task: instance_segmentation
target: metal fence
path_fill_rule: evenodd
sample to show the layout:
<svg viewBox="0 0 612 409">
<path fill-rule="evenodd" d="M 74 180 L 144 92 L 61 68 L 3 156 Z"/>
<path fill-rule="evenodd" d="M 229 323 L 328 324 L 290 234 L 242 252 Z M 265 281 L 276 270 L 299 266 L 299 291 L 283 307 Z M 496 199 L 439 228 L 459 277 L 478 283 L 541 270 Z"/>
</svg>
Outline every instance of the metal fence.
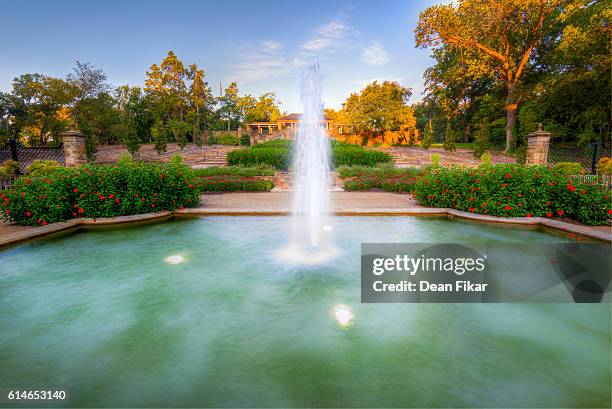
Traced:
<svg viewBox="0 0 612 409">
<path fill-rule="evenodd" d="M 61 144 L 55 147 L 24 147 L 12 140 L 11 140 L 3 146 L 0 146 L 0 163 L 1 163 L 7 160 L 13 160 L 19 162 L 19 169 L 20 173 L 25 173 L 28 166 L 30 166 L 34 160 L 51 160 L 56 161 L 63 165 L 64 163 L 64 156 L 63 145 Z"/>
<path fill-rule="evenodd" d="M 575 162 L 580 163 L 584 170 L 591 173 L 595 173 L 595 166 L 602 157 L 610 157 L 610 146 L 606 146 L 598 142 L 584 146 L 580 146 L 573 144 L 557 144 L 551 143 L 549 148 L 548 161 L 549 164 L 553 165 L 560 162 Z"/>
<path fill-rule="evenodd" d="M 0 191 L 10 189 L 13 185 L 14 181 L 19 177 L 17 176 L 0 176 Z"/>
</svg>

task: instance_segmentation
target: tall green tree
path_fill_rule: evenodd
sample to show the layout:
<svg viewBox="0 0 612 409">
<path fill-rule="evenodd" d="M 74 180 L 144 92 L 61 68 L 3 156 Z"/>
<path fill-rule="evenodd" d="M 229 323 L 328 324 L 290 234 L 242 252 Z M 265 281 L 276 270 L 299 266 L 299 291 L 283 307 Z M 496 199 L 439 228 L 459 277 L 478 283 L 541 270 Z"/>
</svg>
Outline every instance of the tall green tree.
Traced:
<svg viewBox="0 0 612 409">
<path fill-rule="evenodd" d="M 416 31 L 416 46 L 438 48 L 449 47 L 461 52 L 471 70 L 496 77 L 505 84 L 506 92 L 506 151 L 510 149 L 513 128 L 520 99 L 522 77 L 534 62 L 532 58 L 535 50 L 542 40 L 562 18 L 565 6 L 571 1 L 556 0 L 460 0 L 456 3 L 431 6 L 421 13 Z"/>
<path fill-rule="evenodd" d="M 233 126 L 236 130 L 241 121 L 240 98 L 238 94 L 238 87 L 236 82 L 231 82 L 229 86 L 225 90 L 224 95 L 218 98 L 219 107 L 218 112 L 221 118 L 225 119 L 227 122 L 227 130 L 230 131 Z"/>
</svg>

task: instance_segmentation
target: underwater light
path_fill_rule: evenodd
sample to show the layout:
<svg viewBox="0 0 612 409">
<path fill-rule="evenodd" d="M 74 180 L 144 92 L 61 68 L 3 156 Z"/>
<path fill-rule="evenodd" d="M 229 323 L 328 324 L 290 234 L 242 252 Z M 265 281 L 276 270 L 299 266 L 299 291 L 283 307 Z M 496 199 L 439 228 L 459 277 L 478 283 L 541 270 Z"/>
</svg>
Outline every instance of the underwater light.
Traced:
<svg viewBox="0 0 612 409">
<path fill-rule="evenodd" d="M 338 305 L 334 307 L 334 317 L 338 323 L 341 327 L 345 327 L 351 324 L 354 318 L 354 315 L 352 311 L 348 306 L 344 305 Z"/>
<path fill-rule="evenodd" d="M 168 264 L 174 265 L 183 263 L 185 260 L 185 258 L 181 255 L 172 255 L 165 258 L 164 261 Z"/>
</svg>

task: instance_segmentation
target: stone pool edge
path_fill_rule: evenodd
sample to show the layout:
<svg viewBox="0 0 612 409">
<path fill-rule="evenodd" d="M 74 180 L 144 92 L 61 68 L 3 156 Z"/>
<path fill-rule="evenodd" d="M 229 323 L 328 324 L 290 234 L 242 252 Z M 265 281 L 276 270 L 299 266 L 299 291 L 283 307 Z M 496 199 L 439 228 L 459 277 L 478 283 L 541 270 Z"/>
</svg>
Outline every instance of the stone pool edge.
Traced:
<svg viewBox="0 0 612 409">
<path fill-rule="evenodd" d="M 100 228 L 125 224 L 148 223 L 167 220 L 179 217 L 220 216 L 282 216 L 290 214 L 290 209 L 221 209 L 192 208 L 172 211 L 106 218 L 93 219 L 89 218 L 73 219 L 44 226 L 33 227 L 26 230 L 10 233 L 0 238 L 0 248 L 17 244 L 57 233 L 75 230 Z M 612 244 L 612 234 L 593 229 L 588 226 L 578 225 L 556 220 L 537 217 L 529 218 L 520 217 L 514 218 L 503 218 L 471 213 L 445 208 L 420 208 L 399 209 L 395 208 L 389 209 L 380 208 L 374 209 L 362 208 L 343 209 L 332 213 L 337 216 L 428 216 L 454 218 L 502 226 L 536 228 L 540 227 L 585 238 L 592 239 Z"/>
</svg>

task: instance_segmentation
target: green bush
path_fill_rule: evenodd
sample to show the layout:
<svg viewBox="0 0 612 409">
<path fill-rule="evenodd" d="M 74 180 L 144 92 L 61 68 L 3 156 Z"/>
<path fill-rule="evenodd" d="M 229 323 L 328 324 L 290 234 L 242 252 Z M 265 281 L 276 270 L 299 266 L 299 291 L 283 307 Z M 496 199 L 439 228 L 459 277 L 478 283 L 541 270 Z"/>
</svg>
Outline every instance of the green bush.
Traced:
<svg viewBox="0 0 612 409">
<path fill-rule="evenodd" d="M 214 176 L 206 176 L 201 178 L 201 191 L 213 191 L 217 192 L 224 191 L 251 191 L 270 191 L 274 186 L 273 182 L 268 180 L 264 180 L 252 177 L 236 175 L 216 175 Z"/>
<path fill-rule="evenodd" d="M 352 178 L 345 181 L 345 190 L 353 191 L 375 189 L 379 189 L 392 192 L 411 192 L 416 182 L 416 177 L 423 171 L 417 168 L 397 168 L 391 165 L 386 164 L 376 167 L 354 166 L 342 166 L 338 168 L 338 174 L 340 178 Z"/>
<path fill-rule="evenodd" d="M 482 164 L 486 166 L 491 166 L 492 164 L 492 159 L 491 155 L 487 152 L 485 152 L 481 154 L 480 159 Z"/>
<path fill-rule="evenodd" d="M 250 135 L 247 133 L 243 133 L 241 136 L 240 141 L 240 145 L 243 146 L 250 146 Z"/>
<path fill-rule="evenodd" d="M 222 145 L 231 145 L 235 146 L 239 144 L 240 140 L 240 138 L 234 133 L 224 133 L 217 136 L 217 142 L 215 143 Z"/>
<path fill-rule="evenodd" d="M 64 167 L 58 162 L 51 160 L 34 160 L 31 165 L 27 167 L 27 171 L 29 172 L 31 176 L 47 176 L 52 174 L 58 171 Z"/>
<path fill-rule="evenodd" d="M 440 166 L 440 154 L 436 153 L 432 153 L 430 157 L 432 164 L 432 166 L 436 167 Z"/>
<path fill-rule="evenodd" d="M 47 176 L 25 176 L 18 179 L 12 189 L 2 194 L 0 213 L 4 219 L 24 225 L 41 225 L 83 217 L 97 218 L 139 214 L 164 210 L 173 210 L 180 207 L 196 207 L 199 203 L 199 179 L 193 175 L 190 169 L 184 165 L 134 162 L 125 159 L 112 166 L 104 166 L 87 164 L 77 168 L 61 169 Z"/>
<path fill-rule="evenodd" d="M 422 173 L 422 170 L 414 167 L 406 168 L 398 168 L 388 164 L 384 164 L 376 167 L 358 166 L 342 166 L 336 169 L 340 178 L 346 178 L 370 176 L 380 177 L 403 176 L 415 177 Z"/>
<path fill-rule="evenodd" d="M 459 166 L 433 168 L 419 179 L 415 187 L 415 195 L 419 204 L 423 206 L 453 208 L 465 211 L 505 217 L 568 217 L 589 225 L 605 224 L 612 213 L 609 188 L 596 184 L 584 183 L 576 179 L 553 172 L 545 166 L 525 166 L 513 164 L 500 164 L 476 169 Z"/>
<path fill-rule="evenodd" d="M 596 169 L 596 173 L 600 175 L 611 175 L 612 173 L 612 158 L 607 157 L 603 157 L 597 162 Z"/>
<path fill-rule="evenodd" d="M 15 161 L 11 160 L 7 160 L 0 165 L 0 176 L 11 176 L 16 174 L 19 169 L 19 163 Z"/>
<path fill-rule="evenodd" d="M 252 148 L 236 150 L 228 153 L 227 157 L 228 161 L 228 165 L 240 165 L 245 166 L 264 165 L 268 165 L 281 170 L 287 170 L 291 162 L 291 149 L 292 145 L 291 141 L 280 139 L 276 139 L 252 146 Z M 364 148 L 360 146 L 348 144 L 336 141 L 332 141 L 331 146 L 332 160 L 334 167 L 355 165 L 362 166 L 374 166 L 380 164 L 393 162 L 392 156 L 384 152 Z"/>
<path fill-rule="evenodd" d="M 562 175 L 579 175 L 583 173 L 583 170 L 581 164 L 577 162 L 561 162 L 554 164 L 551 170 L 554 173 Z"/>
<path fill-rule="evenodd" d="M 234 150 L 227 153 L 227 163 L 231 166 L 242 166 L 251 167 L 261 165 L 268 165 L 280 170 L 287 170 L 291 160 L 290 149 L 281 149 L 270 147 L 255 147 Z"/>
<path fill-rule="evenodd" d="M 207 143 L 210 145 L 214 145 L 218 144 L 218 140 L 216 136 L 212 133 L 210 133 L 207 137 Z"/>
<path fill-rule="evenodd" d="M 223 167 L 212 167 L 197 169 L 193 169 L 194 175 L 202 177 L 203 176 L 237 175 L 242 176 L 274 176 L 276 171 L 274 168 L 266 165 L 259 165 L 252 167 L 233 166 Z"/>
</svg>

